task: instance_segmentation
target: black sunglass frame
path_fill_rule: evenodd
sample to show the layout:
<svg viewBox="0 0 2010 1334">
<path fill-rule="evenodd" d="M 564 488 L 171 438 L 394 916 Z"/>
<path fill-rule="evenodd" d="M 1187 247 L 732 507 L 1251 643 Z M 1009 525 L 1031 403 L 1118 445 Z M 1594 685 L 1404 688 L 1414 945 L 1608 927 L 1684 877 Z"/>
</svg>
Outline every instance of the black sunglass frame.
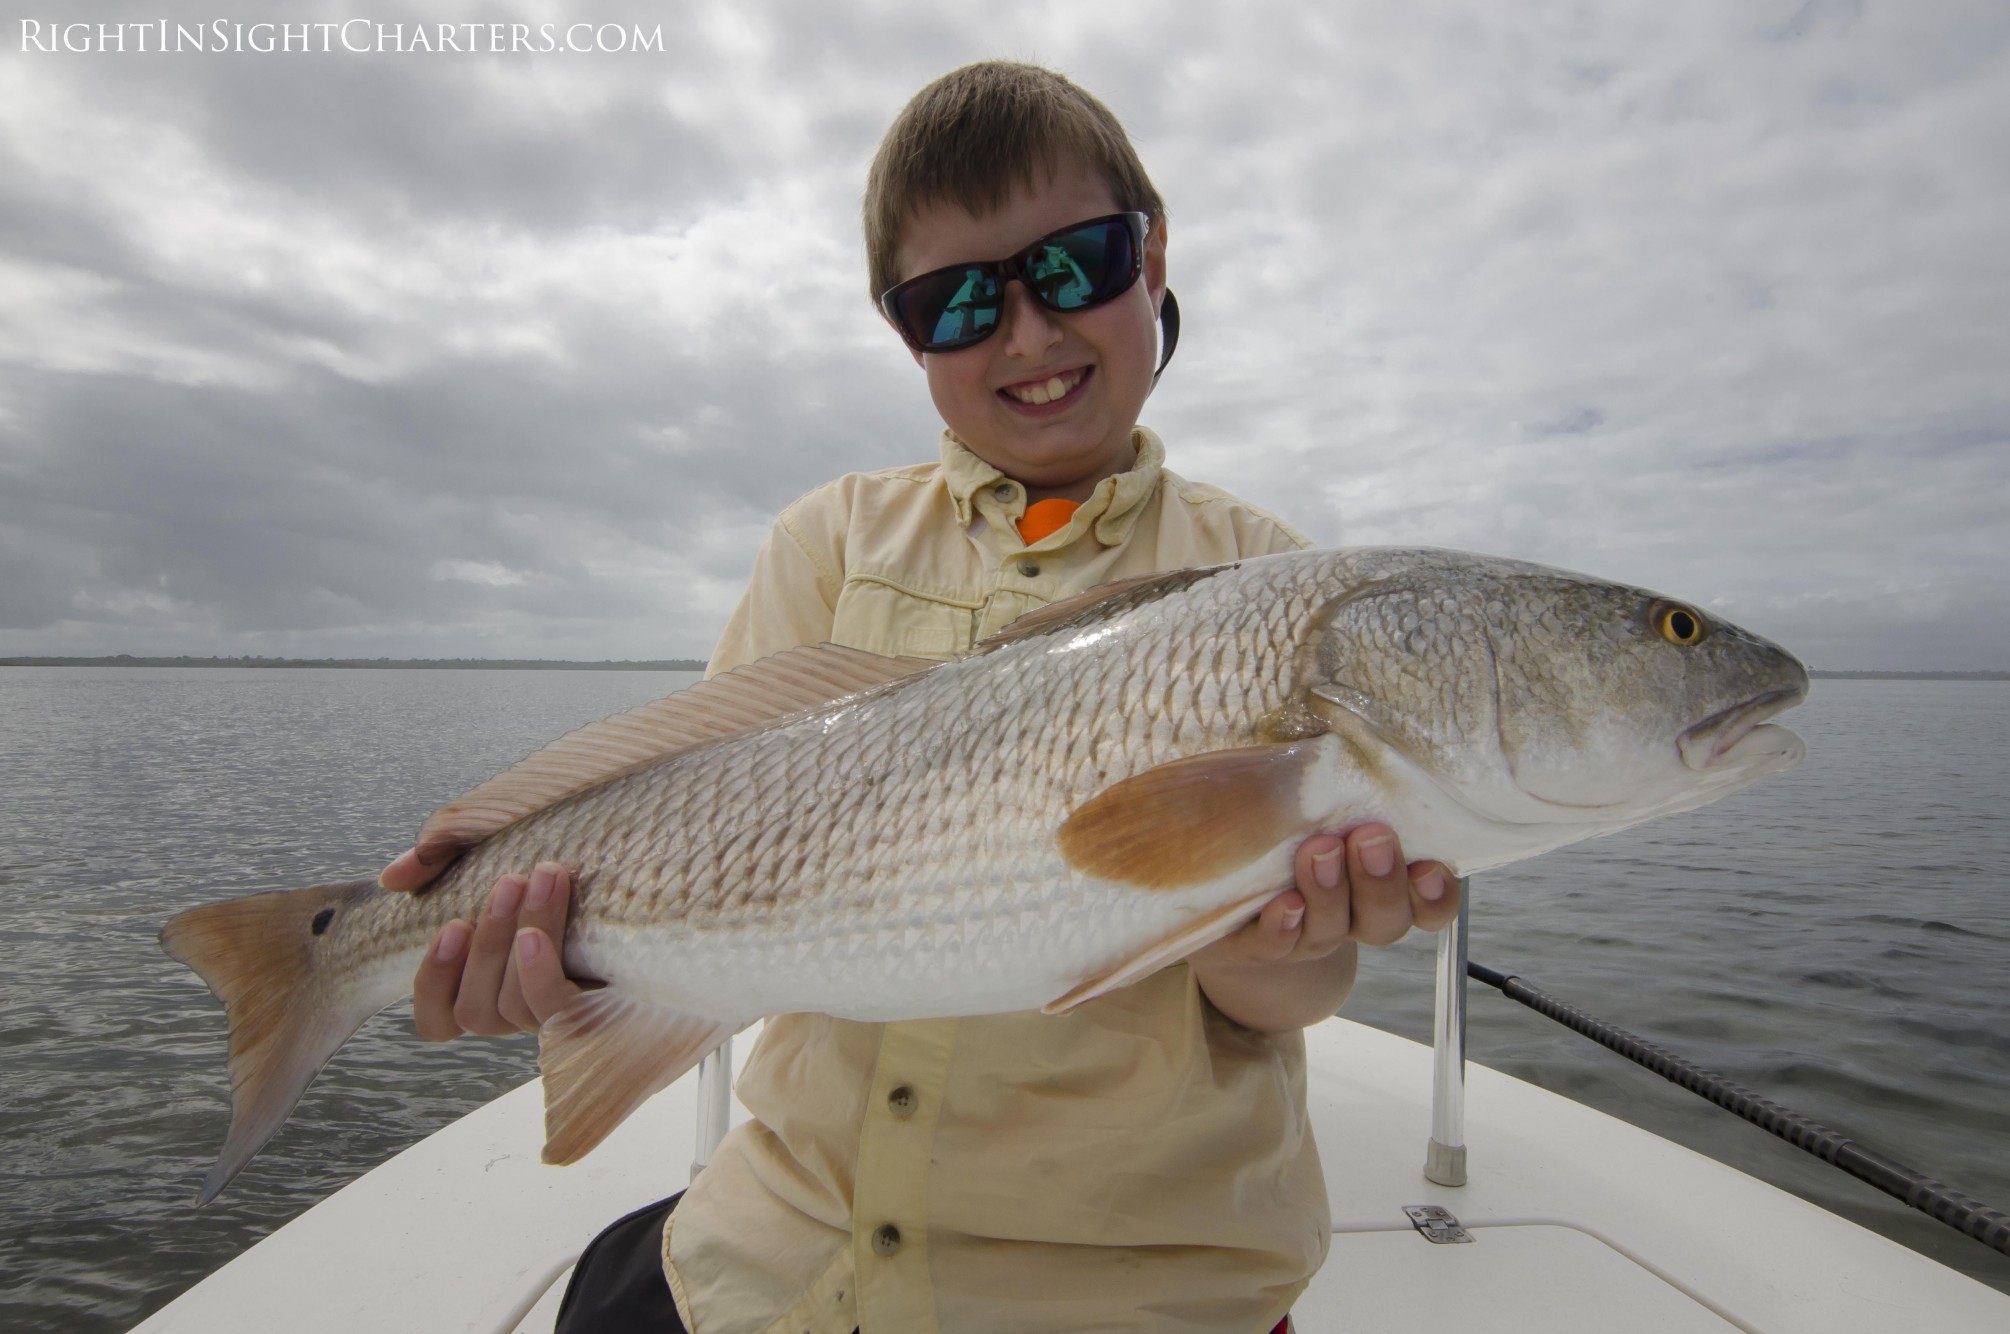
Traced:
<svg viewBox="0 0 2010 1334">
<path fill-rule="evenodd" d="M 1013 255 L 995 261 L 969 261 L 948 265 L 916 276 L 886 290 L 878 299 L 882 314 L 912 349 L 922 353 L 939 353 L 973 346 L 991 336 L 1000 327 L 995 321 L 967 337 L 954 340 L 924 340 L 916 337 L 898 305 L 901 294 L 947 275 L 977 273 L 995 280 L 997 287 L 996 309 L 1002 313 L 1006 285 L 1016 277 L 1039 304 L 1054 313 L 1069 314 L 1094 308 L 1127 293 L 1142 275 L 1146 240 L 1151 222 L 1144 212 L 1128 211 L 1081 220 L 1041 236 Z M 1037 251 L 1062 237 L 1117 222 L 1124 222 L 1131 235 L 1131 261 L 1129 273 L 1120 284 L 1079 305 L 1064 306 L 1054 303 L 1042 291 L 1029 268 Z"/>
</svg>

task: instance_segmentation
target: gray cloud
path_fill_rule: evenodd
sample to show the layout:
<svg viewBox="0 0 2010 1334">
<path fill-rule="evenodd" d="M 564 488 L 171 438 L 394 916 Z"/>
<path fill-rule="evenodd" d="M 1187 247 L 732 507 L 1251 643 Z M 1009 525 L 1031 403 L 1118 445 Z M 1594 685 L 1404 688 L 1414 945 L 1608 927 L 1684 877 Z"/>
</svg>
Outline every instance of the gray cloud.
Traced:
<svg viewBox="0 0 2010 1334">
<path fill-rule="evenodd" d="M 662 23 L 666 50 L 641 56 L 5 54 L 8 115 L 0 118 L 0 651 L 658 656 L 706 651 L 775 509 L 830 475 L 928 457 L 936 428 L 920 376 L 865 302 L 855 214 L 865 166 L 884 124 L 920 83 L 969 58 L 1016 55 L 1064 68 L 1123 115 L 1172 207 L 1172 272 L 1188 320 L 1179 359 L 1147 410 L 1184 474 L 1225 481 L 1328 542 L 1441 541 L 1588 568 L 1706 602 L 1830 667 L 2010 667 L 2010 574 L 2000 518 L 2010 504 L 2010 281 L 1998 235 L 2010 207 L 2010 22 L 1991 4 L 1885 9 L 1838 2 L 1517 8 L 1372 0 L 1234 13 L 1198 5 L 1014 11 L 917 4 L 646 6 L 467 6 L 458 20 Z M 209 18 L 207 9 L 138 4 L 94 6 L 93 20 Z M 384 6 L 376 21 L 439 21 L 439 7 Z"/>
</svg>

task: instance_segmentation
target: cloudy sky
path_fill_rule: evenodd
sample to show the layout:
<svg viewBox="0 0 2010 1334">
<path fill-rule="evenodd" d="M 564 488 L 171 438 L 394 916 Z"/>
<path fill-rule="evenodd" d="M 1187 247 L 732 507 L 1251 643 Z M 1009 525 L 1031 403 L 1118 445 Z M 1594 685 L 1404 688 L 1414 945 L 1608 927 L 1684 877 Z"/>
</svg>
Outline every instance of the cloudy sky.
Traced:
<svg viewBox="0 0 2010 1334">
<path fill-rule="evenodd" d="M 211 47 L 279 7 L 85 0 L 7 11 L 0 33 L 0 655 L 130 653 L 648 658 L 706 653 L 778 508 L 831 475 L 934 457 L 937 427 L 920 373 L 868 304 L 856 212 L 865 167 L 885 125 L 918 86 L 964 61 L 1000 55 L 1049 63 L 1095 91 L 1123 118 L 1171 208 L 1170 272 L 1186 318 L 1179 356 L 1145 412 L 1183 474 L 1221 482 L 1329 543 L 1431 542 L 1551 561 L 1695 598 L 1828 668 L 2010 669 L 2010 8 L 1996 0 L 1704 0 L 1685 4 L 1368 0 L 1273 5 L 1050 3 L 294 3 L 283 17 L 329 23 L 366 51 L 158 50 L 158 25 L 109 52 L 95 28 L 56 35 L 52 21 L 201 26 Z M 539 53 L 396 48 L 419 23 L 661 26 L 661 49 Z M 569 30 L 610 46 L 623 29 Z"/>
</svg>

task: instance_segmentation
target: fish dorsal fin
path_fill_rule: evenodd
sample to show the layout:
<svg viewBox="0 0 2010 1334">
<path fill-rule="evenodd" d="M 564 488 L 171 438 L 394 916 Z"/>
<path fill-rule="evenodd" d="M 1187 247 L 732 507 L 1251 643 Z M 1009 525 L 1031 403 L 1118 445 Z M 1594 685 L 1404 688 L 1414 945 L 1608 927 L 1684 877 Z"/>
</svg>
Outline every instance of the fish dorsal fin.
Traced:
<svg viewBox="0 0 2010 1334">
<path fill-rule="evenodd" d="M 1230 564 L 1214 566 L 1158 572 L 1111 581 L 1074 596 L 1025 613 L 977 645 L 975 651 L 981 653 L 1018 640 L 1107 621 L 1131 609 L 1148 604 L 1236 566 Z"/>
<path fill-rule="evenodd" d="M 422 866 L 436 867 L 506 827 L 561 800 L 698 745 L 939 666 L 930 659 L 889 657 L 827 643 L 784 650 L 644 705 L 576 729 L 434 812 L 421 831 L 416 850 Z"/>
<path fill-rule="evenodd" d="M 1059 847 L 1071 868 L 1100 879 L 1152 890 L 1183 888 L 1218 878 L 1256 859 L 1296 833 L 1312 833 L 1301 803 L 1300 788 L 1318 758 L 1320 740 L 1312 739 L 1204 753 L 1169 762 L 1118 782 L 1075 809 L 1058 832 Z"/>
</svg>

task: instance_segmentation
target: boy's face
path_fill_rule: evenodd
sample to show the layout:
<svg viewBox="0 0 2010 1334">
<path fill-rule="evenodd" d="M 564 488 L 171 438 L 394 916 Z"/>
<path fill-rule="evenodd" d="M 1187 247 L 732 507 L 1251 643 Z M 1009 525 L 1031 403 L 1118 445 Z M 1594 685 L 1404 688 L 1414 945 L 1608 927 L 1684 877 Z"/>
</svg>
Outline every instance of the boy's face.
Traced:
<svg viewBox="0 0 2010 1334">
<path fill-rule="evenodd" d="M 973 452 L 1028 488 L 1030 500 L 1054 494 L 1084 500 L 1102 478 L 1127 469 L 1135 457 L 1130 435 L 1152 383 L 1156 352 L 1156 319 L 1165 284 L 1165 228 L 1160 221 L 1147 236 L 1141 280 L 1117 298 L 1087 310 L 1060 314 L 1038 305 L 1018 280 L 1007 284 L 996 332 L 979 344 L 943 353 L 914 353 L 927 375 L 931 396 L 944 421 Z M 1002 259 L 1071 224 L 1120 211 L 1107 184 L 1085 166 L 1073 163 L 1043 177 L 1037 188 L 1018 187 L 998 211 L 980 217 L 948 203 L 922 209 L 907 223 L 896 256 L 900 280 L 965 261 Z M 1032 400 L 1035 389 L 1043 399 L 1056 387 L 1065 391 L 1041 404 Z"/>
</svg>

